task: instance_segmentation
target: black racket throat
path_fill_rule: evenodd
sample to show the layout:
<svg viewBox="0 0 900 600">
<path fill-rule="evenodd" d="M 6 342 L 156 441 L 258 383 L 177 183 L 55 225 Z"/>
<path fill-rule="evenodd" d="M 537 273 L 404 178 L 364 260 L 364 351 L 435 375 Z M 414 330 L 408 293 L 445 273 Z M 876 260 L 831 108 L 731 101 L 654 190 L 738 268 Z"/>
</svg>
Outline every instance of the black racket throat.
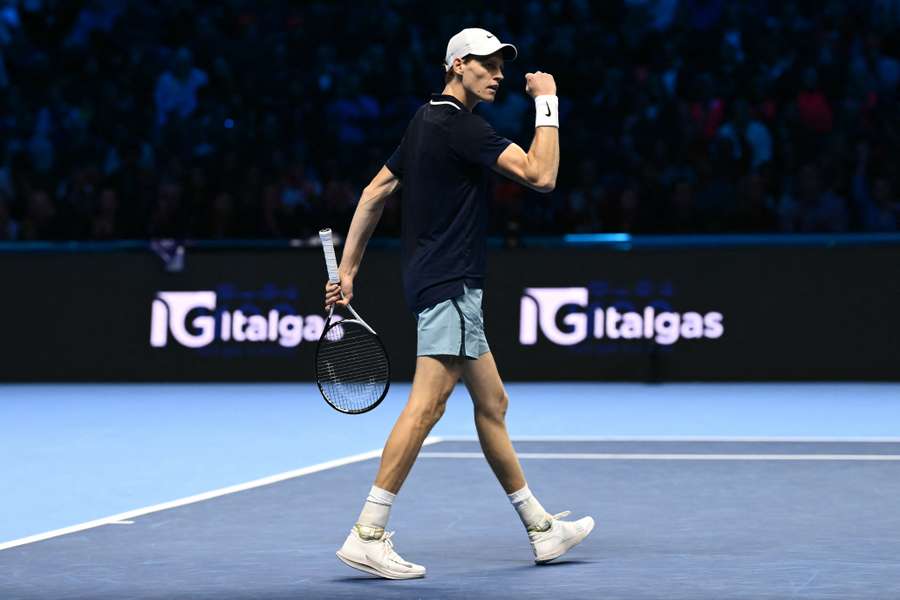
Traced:
<svg viewBox="0 0 900 600">
<path fill-rule="evenodd" d="M 320 340 L 324 338 L 329 329 L 342 324 L 349 324 L 361 327 L 377 337 L 377 333 L 366 323 L 360 319 L 351 317 L 349 318 L 345 318 L 338 316 L 331 316 L 326 321 Z"/>
</svg>

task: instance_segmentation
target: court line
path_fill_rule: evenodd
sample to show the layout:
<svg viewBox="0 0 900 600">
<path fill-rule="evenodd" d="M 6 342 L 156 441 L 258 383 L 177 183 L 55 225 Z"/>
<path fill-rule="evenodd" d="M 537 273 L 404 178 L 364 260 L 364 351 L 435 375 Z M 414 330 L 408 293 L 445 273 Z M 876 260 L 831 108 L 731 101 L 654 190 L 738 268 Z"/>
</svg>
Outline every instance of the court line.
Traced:
<svg viewBox="0 0 900 600">
<path fill-rule="evenodd" d="M 525 436 L 511 436 L 512 442 L 724 442 L 747 443 L 894 443 L 900 443 L 900 437 L 837 437 L 815 436 L 642 436 Z M 440 435 L 441 440 L 445 442 L 477 442 L 478 438 L 474 436 L 462 436 Z"/>
<path fill-rule="evenodd" d="M 534 453 L 520 452 L 516 455 L 521 459 L 582 460 L 690 460 L 751 461 L 900 461 L 900 454 L 736 454 L 646 453 Z M 485 458 L 481 452 L 423 452 L 418 455 L 422 458 L 439 458 L 454 459 Z"/>
<path fill-rule="evenodd" d="M 75 525 L 1 543 L 0 551 L 38 542 L 110 524 L 118 524 L 132 520 L 138 517 L 260 487 L 358 462 L 376 458 L 381 455 L 383 448 L 337 459 L 269 476 L 243 483 L 233 485 L 183 498 L 125 512 Z M 435 444 L 443 441 L 440 436 L 428 436 L 422 446 Z"/>
</svg>

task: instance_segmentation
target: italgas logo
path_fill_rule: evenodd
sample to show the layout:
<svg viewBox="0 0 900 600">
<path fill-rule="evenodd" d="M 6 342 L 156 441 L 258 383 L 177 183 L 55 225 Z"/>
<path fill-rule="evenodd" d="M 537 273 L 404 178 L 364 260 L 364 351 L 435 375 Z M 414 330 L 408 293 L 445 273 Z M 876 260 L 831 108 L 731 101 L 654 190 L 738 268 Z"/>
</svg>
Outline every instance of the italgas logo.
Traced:
<svg viewBox="0 0 900 600">
<path fill-rule="evenodd" d="M 247 314 L 241 310 L 217 309 L 217 294 L 214 290 L 199 291 L 159 291 L 152 303 L 150 341 L 151 347 L 162 348 L 170 344 L 170 337 L 176 343 L 189 348 L 204 348 L 217 341 L 239 343 L 276 343 L 285 348 L 297 347 L 302 341 L 314 341 L 319 338 L 324 327 L 324 319 L 318 315 L 301 316 L 272 309 L 262 314 Z"/>
<path fill-rule="evenodd" d="M 585 287 L 568 287 L 564 288 L 526 288 L 520 302 L 520 319 L 519 340 L 522 345 L 533 345 L 537 343 L 539 330 L 551 343 L 567 346 L 578 344 L 589 338 L 618 340 L 651 339 L 661 345 L 670 345 L 682 339 L 718 339 L 724 334 L 723 314 L 715 311 L 703 313 L 692 311 L 683 312 L 665 311 L 658 312 L 653 306 L 647 306 L 641 311 L 621 312 L 612 306 L 589 307 L 589 290 Z M 563 308 L 568 306 L 577 307 L 563 316 L 560 323 L 558 317 Z"/>
</svg>

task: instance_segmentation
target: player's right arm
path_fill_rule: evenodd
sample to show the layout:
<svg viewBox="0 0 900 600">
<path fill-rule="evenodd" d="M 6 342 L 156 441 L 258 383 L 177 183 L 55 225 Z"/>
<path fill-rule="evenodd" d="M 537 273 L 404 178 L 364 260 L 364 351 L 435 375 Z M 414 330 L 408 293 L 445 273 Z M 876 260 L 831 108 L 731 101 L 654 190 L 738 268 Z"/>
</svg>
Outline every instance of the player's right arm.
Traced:
<svg viewBox="0 0 900 600">
<path fill-rule="evenodd" d="M 353 295 L 353 282 L 361 261 L 366 246 L 382 214 L 385 201 L 399 186 L 401 180 L 384 165 L 362 193 L 352 219 L 343 250 L 339 269 L 340 285 L 327 282 L 325 289 L 325 303 L 326 309 L 333 303 L 344 306 L 349 303 Z"/>
<path fill-rule="evenodd" d="M 540 192 L 550 192 L 555 188 L 560 159 L 560 155 L 556 89 L 556 85 L 552 74 L 539 72 L 526 74 L 526 92 L 535 99 L 537 115 L 535 135 L 527 154 L 518 144 L 512 143 L 500 154 L 494 167 L 495 171 L 528 187 Z"/>
</svg>

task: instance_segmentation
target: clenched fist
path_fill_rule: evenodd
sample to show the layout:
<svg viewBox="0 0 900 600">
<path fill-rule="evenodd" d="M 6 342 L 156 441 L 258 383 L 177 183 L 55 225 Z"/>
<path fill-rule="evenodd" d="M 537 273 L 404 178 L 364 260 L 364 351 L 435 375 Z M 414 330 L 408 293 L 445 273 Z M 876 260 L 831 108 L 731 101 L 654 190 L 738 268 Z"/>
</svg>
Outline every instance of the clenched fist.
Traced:
<svg viewBox="0 0 900 600">
<path fill-rule="evenodd" d="M 533 98 L 542 95 L 557 95 L 557 90 L 554 78 L 551 74 L 539 71 L 525 74 L 526 84 L 525 90 L 527 94 Z"/>
</svg>

